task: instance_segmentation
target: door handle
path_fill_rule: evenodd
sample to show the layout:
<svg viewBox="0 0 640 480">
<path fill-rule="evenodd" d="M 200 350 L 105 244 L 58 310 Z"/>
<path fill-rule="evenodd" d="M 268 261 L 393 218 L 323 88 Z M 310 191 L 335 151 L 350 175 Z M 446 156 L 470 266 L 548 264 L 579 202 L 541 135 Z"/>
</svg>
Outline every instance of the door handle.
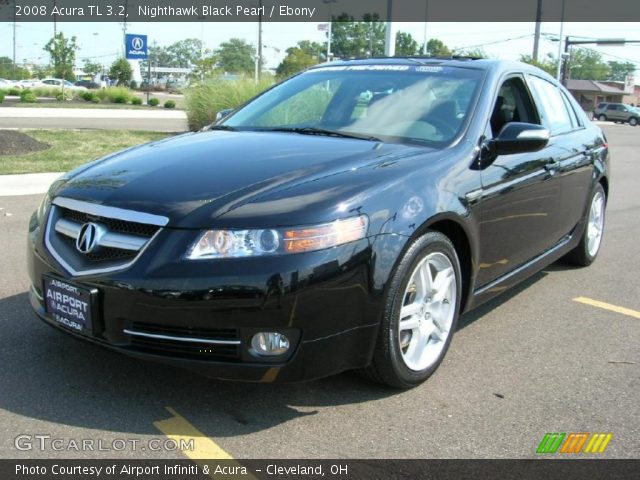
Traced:
<svg viewBox="0 0 640 480">
<path fill-rule="evenodd" d="M 554 176 L 557 172 L 560 164 L 556 159 L 550 159 L 544 166 L 544 168 L 548 173 L 550 176 Z"/>
</svg>

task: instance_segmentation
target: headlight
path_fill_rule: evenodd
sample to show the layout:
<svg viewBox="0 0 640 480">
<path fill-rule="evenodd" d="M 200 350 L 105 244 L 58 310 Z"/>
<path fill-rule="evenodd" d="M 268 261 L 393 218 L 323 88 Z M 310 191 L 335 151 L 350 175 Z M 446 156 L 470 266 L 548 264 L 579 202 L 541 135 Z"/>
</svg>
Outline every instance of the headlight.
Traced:
<svg viewBox="0 0 640 480">
<path fill-rule="evenodd" d="M 228 230 L 210 230 L 203 233 L 190 249 L 186 257 L 193 260 L 243 257 L 300 253 L 325 249 L 364 238 L 367 234 L 368 220 L 365 215 L 313 226 L 278 229 Z"/>
<path fill-rule="evenodd" d="M 38 224 L 42 226 L 45 219 L 45 216 L 48 209 L 51 204 L 51 198 L 48 193 L 46 193 L 43 198 L 39 207 L 38 206 L 37 215 Z"/>
</svg>

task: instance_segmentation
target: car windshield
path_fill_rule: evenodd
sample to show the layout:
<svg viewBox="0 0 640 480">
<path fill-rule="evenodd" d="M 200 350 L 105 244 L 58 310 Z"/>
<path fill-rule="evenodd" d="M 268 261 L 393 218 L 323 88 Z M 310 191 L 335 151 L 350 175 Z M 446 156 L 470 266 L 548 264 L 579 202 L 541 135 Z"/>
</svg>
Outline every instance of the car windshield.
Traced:
<svg viewBox="0 0 640 480">
<path fill-rule="evenodd" d="M 433 65 L 353 65 L 349 66 L 326 66 L 311 70 L 284 82 L 255 99 L 226 119 L 219 127 L 240 130 L 279 130 L 311 134 L 336 134 L 403 143 L 417 143 L 442 146 L 451 142 L 461 130 L 475 102 L 484 75 L 481 70 Z"/>
</svg>

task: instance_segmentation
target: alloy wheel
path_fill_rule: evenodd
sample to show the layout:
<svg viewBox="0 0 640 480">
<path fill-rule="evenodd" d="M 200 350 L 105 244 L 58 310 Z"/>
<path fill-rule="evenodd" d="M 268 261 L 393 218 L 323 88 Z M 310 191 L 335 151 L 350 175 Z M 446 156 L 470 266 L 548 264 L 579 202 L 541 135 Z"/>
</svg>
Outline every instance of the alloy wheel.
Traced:
<svg viewBox="0 0 640 480">
<path fill-rule="evenodd" d="M 414 371 L 424 370 L 437 362 L 450 337 L 456 308 L 457 284 L 455 270 L 451 261 L 444 253 L 433 252 L 423 258 L 413 271 L 405 291 L 400 312 L 398 339 L 402 358 L 407 367 Z"/>
<path fill-rule="evenodd" d="M 605 202 L 603 193 L 599 190 L 593 197 L 589 213 L 587 229 L 587 249 L 590 256 L 594 258 L 599 249 L 602 237 L 604 225 L 604 206 Z"/>
</svg>

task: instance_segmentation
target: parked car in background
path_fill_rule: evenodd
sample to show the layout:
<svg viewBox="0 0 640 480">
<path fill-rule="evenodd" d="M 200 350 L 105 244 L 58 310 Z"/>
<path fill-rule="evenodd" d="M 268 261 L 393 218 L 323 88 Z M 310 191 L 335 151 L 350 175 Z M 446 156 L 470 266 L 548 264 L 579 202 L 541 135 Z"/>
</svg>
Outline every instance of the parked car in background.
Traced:
<svg viewBox="0 0 640 480">
<path fill-rule="evenodd" d="M 15 82 L 15 86 L 22 89 L 27 88 L 32 88 L 38 86 L 40 82 L 40 80 L 36 78 L 32 78 L 34 79 L 25 79 Z"/>
<path fill-rule="evenodd" d="M 52 78 L 46 78 L 39 81 L 36 87 L 57 87 L 62 89 L 64 83 L 64 89 L 72 90 L 85 91 L 88 89 L 83 86 L 77 86 L 67 80 L 58 79 Z"/>
<path fill-rule="evenodd" d="M 636 108 L 626 104 L 603 102 L 599 104 L 594 112 L 594 118 L 600 121 L 608 121 L 628 123 L 633 126 L 636 126 L 640 120 L 640 112 Z"/>
<path fill-rule="evenodd" d="M 87 89 L 97 89 L 101 87 L 97 84 L 97 83 L 92 80 L 80 80 L 76 82 L 75 81 L 74 86 L 79 87 L 83 87 Z"/>
<path fill-rule="evenodd" d="M 587 117 L 570 93 L 547 73 L 527 64 L 494 60 L 410 58 L 347 61 L 315 66 L 271 88 L 203 131 L 141 145 L 82 166 L 56 180 L 28 224 L 30 303 L 40 319 L 63 332 L 135 357 L 193 369 L 213 377 L 263 382 L 307 380 L 361 368 L 374 380 L 399 388 L 415 387 L 435 372 L 450 345 L 460 314 L 477 307 L 562 257 L 576 265 L 587 266 L 597 258 L 604 232 L 606 202 L 609 192 L 609 148 L 602 130 Z M 498 334 L 492 341 L 508 342 Z"/>
<path fill-rule="evenodd" d="M 12 88 L 16 86 L 13 81 L 8 80 L 3 78 L 0 78 L 0 89 L 7 89 Z"/>
</svg>

